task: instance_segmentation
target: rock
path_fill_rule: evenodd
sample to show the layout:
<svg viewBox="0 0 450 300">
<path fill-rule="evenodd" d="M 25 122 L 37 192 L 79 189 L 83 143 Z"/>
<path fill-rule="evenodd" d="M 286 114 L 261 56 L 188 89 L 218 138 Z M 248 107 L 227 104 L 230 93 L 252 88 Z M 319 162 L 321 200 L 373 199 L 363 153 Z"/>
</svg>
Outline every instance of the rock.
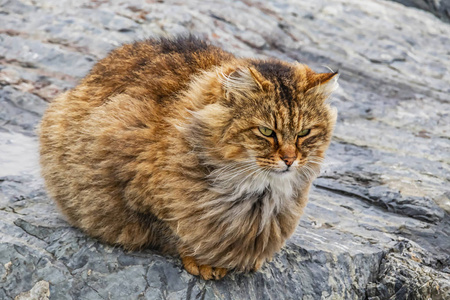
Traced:
<svg viewBox="0 0 450 300">
<path fill-rule="evenodd" d="M 15 300 L 48 300 L 50 295 L 49 288 L 49 283 L 45 281 L 38 281 L 29 292 L 25 292 L 20 294 L 16 297 L 15 296 Z"/>
<path fill-rule="evenodd" d="M 380 267 L 380 271 L 375 282 L 368 285 L 367 290 L 368 299 L 386 299 L 393 296 L 397 299 L 422 299 L 423 295 L 427 295 L 428 299 L 441 299 L 450 293 L 450 288 L 447 271 L 441 272 L 442 262 L 448 266 L 449 261 L 437 261 L 429 256 L 422 248 L 413 242 L 405 241 L 401 241 L 393 248 L 389 252 L 384 259 Z"/>
<path fill-rule="evenodd" d="M 450 25 L 423 11 L 392 2 L 371 0 L 305 1 L 230 1 L 173 3 L 161 1 L 56 1 L 0 0 L 0 188 L 0 299 L 353 299 L 450 299 L 450 187 L 449 183 L 450 165 L 450 91 L 449 66 Z M 338 124 L 321 175 L 315 182 L 308 205 L 296 231 L 281 252 L 259 272 L 248 274 L 231 273 L 220 282 L 205 282 L 184 271 L 179 260 L 149 250 L 130 252 L 100 243 L 68 225 L 46 193 L 39 173 L 36 128 L 48 102 L 57 94 L 74 86 L 97 60 L 122 43 L 147 37 L 191 32 L 241 56 L 271 57 L 307 63 L 318 71 L 326 71 L 325 65 L 341 71 L 340 88 L 332 100 L 339 111 Z M 446 1 L 436 1 L 441 8 L 446 6 Z"/>
<path fill-rule="evenodd" d="M 448 22 L 450 21 L 450 2 L 443 0 L 432 1 L 426 0 L 392 0 L 401 3 L 407 6 L 413 7 L 427 11 L 428 11 L 445 21 Z"/>
</svg>

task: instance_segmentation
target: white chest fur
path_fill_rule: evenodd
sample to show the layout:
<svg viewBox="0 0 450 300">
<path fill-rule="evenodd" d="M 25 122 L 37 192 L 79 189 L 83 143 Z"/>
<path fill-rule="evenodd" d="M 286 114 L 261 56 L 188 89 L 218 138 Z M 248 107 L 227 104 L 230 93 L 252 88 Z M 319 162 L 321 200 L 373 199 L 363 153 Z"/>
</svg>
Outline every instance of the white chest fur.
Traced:
<svg viewBox="0 0 450 300">
<path fill-rule="evenodd" d="M 285 173 L 265 172 L 258 172 L 250 176 L 246 173 L 238 174 L 231 178 L 227 172 L 223 172 L 214 179 L 211 188 L 218 196 L 216 199 L 208 202 L 205 206 L 212 208 L 211 212 L 206 214 L 204 218 L 215 216 L 220 216 L 220 220 L 229 224 L 229 230 L 237 229 L 244 224 L 249 224 L 250 219 L 259 220 L 258 228 L 260 233 L 270 222 L 270 220 L 284 210 L 291 210 L 295 203 L 296 197 L 301 188 L 302 182 L 302 177 L 295 171 Z"/>
</svg>

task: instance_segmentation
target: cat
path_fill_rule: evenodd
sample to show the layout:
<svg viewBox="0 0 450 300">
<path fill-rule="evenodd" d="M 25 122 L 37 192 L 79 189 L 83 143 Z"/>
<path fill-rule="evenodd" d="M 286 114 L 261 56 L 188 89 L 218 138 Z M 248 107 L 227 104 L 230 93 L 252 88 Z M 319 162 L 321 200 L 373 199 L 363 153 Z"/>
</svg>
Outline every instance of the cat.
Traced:
<svg viewBox="0 0 450 300">
<path fill-rule="evenodd" d="M 132 250 L 149 248 L 180 257 L 187 271 L 204 279 L 221 279 L 230 270 L 247 272 L 257 270 L 279 250 L 295 229 L 306 204 L 311 183 L 316 176 L 330 142 L 337 112 L 326 100 L 337 87 L 338 73 L 315 73 L 306 65 L 270 59 L 264 60 L 239 58 L 196 37 L 156 38 L 123 45 L 98 62 L 78 86 L 54 99 L 44 114 L 40 127 L 40 160 L 47 190 L 70 223 L 102 241 Z"/>
</svg>

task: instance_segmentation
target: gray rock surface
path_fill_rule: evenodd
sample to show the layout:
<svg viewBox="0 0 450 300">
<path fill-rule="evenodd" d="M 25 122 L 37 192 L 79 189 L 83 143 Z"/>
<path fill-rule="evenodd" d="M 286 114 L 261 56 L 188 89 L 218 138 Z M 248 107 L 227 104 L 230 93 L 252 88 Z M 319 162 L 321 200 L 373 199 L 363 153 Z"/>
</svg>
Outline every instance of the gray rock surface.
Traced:
<svg viewBox="0 0 450 300">
<path fill-rule="evenodd" d="M 450 25 L 423 11 L 392 2 L 376 0 L 245 1 L 136 1 L 0 0 L 0 299 L 372 299 L 450 299 L 450 76 Z M 151 36 L 192 32 L 240 56 L 274 57 L 307 63 L 318 71 L 326 71 L 324 65 L 341 70 L 340 88 L 332 100 L 340 112 L 337 127 L 322 174 L 316 181 L 305 213 L 295 233 L 281 252 L 259 272 L 250 274 L 231 274 L 220 282 L 206 282 L 190 275 L 181 268 L 180 260 L 150 251 L 129 252 L 102 244 L 67 225 L 45 192 L 39 173 L 36 134 L 34 130 L 46 106 L 55 95 L 75 85 L 97 60 L 122 43 Z"/>
<path fill-rule="evenodd" d="M 407 6 L 413 7 L 427 11 L 435 15 L 446 22 L 450 22 L 450 1 L 446 0 L 392 0 L 403 4 Z"/>
</svg>

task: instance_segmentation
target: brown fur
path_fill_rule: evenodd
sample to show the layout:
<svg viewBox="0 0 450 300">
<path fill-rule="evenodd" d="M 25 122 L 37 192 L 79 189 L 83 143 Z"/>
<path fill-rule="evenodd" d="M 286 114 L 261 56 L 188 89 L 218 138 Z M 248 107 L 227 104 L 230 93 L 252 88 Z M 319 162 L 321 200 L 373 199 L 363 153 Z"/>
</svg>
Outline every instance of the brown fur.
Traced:
<svg viewBox="0 0 450 300">
<path fill-rule="evenodd" d="M 304 65 L 271 60 L 238 59 L 229 53 L 194 38 L 149 40 L 119 47 L 99 62 L 77 87 L 55 99 L 50 105 L 43 118 L 40 130 L 42 172 L 49 192 L 71 224 L 108 243 L 121 245 L 127 249 L 152 248 L 183 257 L 188 271 L 201 274 L 203 278 L 221 278 L 225 273 L 224 268 L 245 271 L 257 269 L 276 252 L 293 232 L 306 204 L 309 186 L 317 173 L 330 140 L 336 114 L 325 101 L 335 87 L 336 73 L 317 74 Z M 266 137 L 259 131 L 259 125 L 272 129 L 275 135 Z M 311 128 L 310 135 L 297 137 L 299 131 Z M 287 168 L 283 160 L 293 163 L 288 172 L 282 172 Z"/>
</svg>

